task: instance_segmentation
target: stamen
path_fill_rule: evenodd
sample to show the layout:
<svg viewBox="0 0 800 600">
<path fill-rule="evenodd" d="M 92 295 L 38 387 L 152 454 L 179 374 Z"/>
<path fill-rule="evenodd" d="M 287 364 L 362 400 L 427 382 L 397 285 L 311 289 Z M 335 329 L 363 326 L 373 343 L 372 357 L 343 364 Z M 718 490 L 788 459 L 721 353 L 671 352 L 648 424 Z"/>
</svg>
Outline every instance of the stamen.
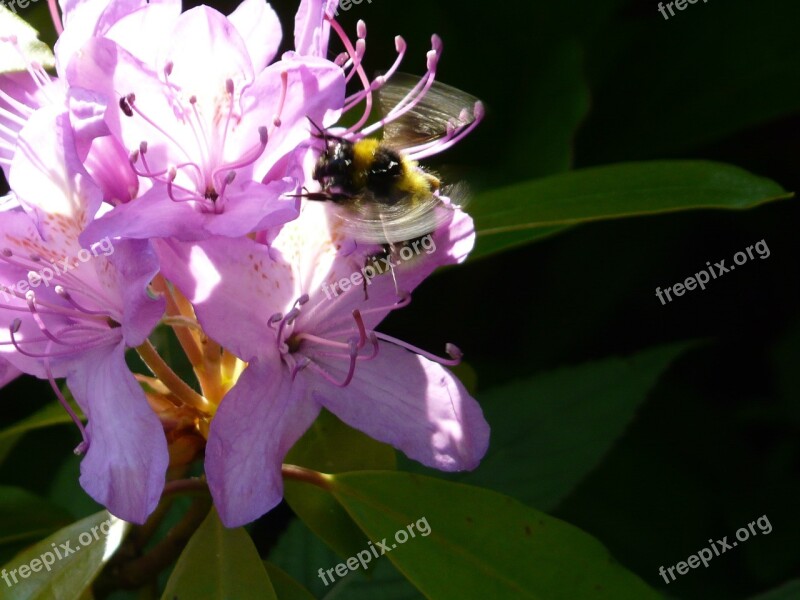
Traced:
<svg viewBox="0 0 800 600">
<path fill-rule="evenodd" d="M 267 128 L 263 126 L 258 128 L 259 138 L 259 143 L 246 152 L 238 161 L 226 164 L 214 170 L 213 177 L 216 178 L 220 172 L 240 169 L 250 165 L 257 161 L 266 149 L 269 137 Z"/>
<path fill-rule="evenodd" d="M 64 287 L 60 285 L 56 285 L 54 289 L 55 293 L 62 297 L 79 311 L 85 314 L 90 315 L 101 315 L 105 316 L 105 312 L 101 311 L 96 311 L 90 310 L 84 307 L 77 302 L 69 293 Z"/>
<path fill-rule="evenodd" d="M 435 80 L 438 63 L 441 57 L 441 51 L 443 46 L 441 40 L 437 35 L 432 36 L 432 50 L 427 53 L 427 72 L 414 88 L 390 111 L 389 115 L 360 132 L 361 135 L 367 136 L 382 128 L 387 124 L 401 117 L 414 108 L 424 97 L 432 86 Z"/>
<path fill-rule="evenodd" d="M 350 384 L 354 375 L 357 362 L 358 354 L 357 342 L 354 339 L 349 341 L 349 349 L 350 363 L 347 375 L 343 381 L 339 382 L 334 379 L 324 370 L 315 365 L 311 365 L 314 370 L 333 385 L 339 387 L 345 387 Z"/>
<path fill-rule="evenodd" d="M 291 379 L 293 382 L 299 372 L 309 366 L 313 362 L 308 358 L 303 356 L 303 359 L 297 362 L 294 366 L 291 375 Z"/>
<path fill-rule="evenodd" d="M 439 364 L 446 366 L 456 366 L 460 364 L 463 354 L 458 347 L 449 343 L 446 346 L 446 351 L 450 358 L 449 360 L 434 355 L 417 347 L 398 339 L 379 332 L 375 332 L 376 336 L 380 339 L 401 347 Z"/>
<path fill-rule="evenodd" d="M 370 91 L 374 92 L 382 88 L 391 78 L 398 69 L 404 58 L 407 49 L 407 45 L 405 41 L 400 35 L 395 38 L 395 44 L 398 55 L 394 63 L 387 72 L 382 75 L 375 78 L 370 87 Z M 345 100 L 345 105 L 342 112 L 347 112 L 353 108 L 364 99 L 368 91 L 362 90 L 352 95 Z"/>
<path fill-rule="evenodd" d="M 64 29 L 59 13 L 57 4 L 57 0 L 48 0 L 48 4 L 49 12 L 55 28 L 56 32 L 59 36 L 63 33 Z"/>
<path fill-rule="evenodd" d="M 326 18 L 329 22 L 331 26 L 340 38 L 346 50 L 353 60 L 354 64 L 354 70 L 357 71 L 365 92 L 365 109 L 364 113 L 357 123 L 346 131 L 343 136 L 349 135 L 361 129 L 368 119 L 372 109 L 373 101 L 371 88 L 371 84 L 362 66 L 358 64 L 357 53 L 350 40 L 342 28 L 336 20 L 326 15 Z M 358 31 L 366 34 L 366 25 L 361 26 L 362 20 L 358 27 Z"/>
<path fill-rule="evenodd" d="M 276 128 L 282 126 L 281 116 L 284 108 L 288 90 L 288 71 L 281 71 L 281 86 L 282 84 L 281 94 L 279 102 L 277 114 L 273 117 L 273 124 Z"/>
<path fill-rule="evenodd" d="M 42 333 L 49 339 L 55 343 L 61 345 L 69 345 L 69 344 L 59 339 L 52 334 L 46 326 L 42 318 L 38 313 L 35 303 L 35 296 L 32 291 L 28 291 L 25 296 L 29 311 L 32 315 L 36 324 Z"/>
<path fill-rule="evenodd" d="M 82 438 L 82 442 L 74 449 L 74 453 L 79 456 L 83 455 L 89 449 L 90 443 L 90 439 L 87 432 L 84 427 L 83 424 L 64 397 L 56 383 L 49 365 L 49 361 L 45 360 L 44 365 L 50 384 L 60 403 L 80 431 Z"/>
<path fill-rule="evenodd" d="M 462 140 L 467 136 L 478 126 L 485 116 L 485 109 L 480 101 L 476 103 L 473 114 L 474 118 L 473 122 L 466 126 L 462 126 L 451 133 L 449 131 L 447 136 L 434 142 L 415 148 L 408 149 L 407 156 L 412 160 L 419 160 L 424 159 L 447 150 Z"/>
<path fill-rule="evenodd" d="M 128 115 L 126 108 L 129 108 L 131 112 L 139 116 L 171 142 L 186 156 L 187 160 L 191 161 L 192 157 L 175 138 L 151 119 L 137 107 L 135 94 L 131 93 L 124 97 L 126 103 L 120 102 L 120 107 L 127 116 L 133 116 L 132 114 Z"/>
<path fill-rule="evenodd" d="M 272 315 L 269 319 L 267 324 L 270 329 L 274 329 L 274 324 L 283 321 L 283 314 L 279 312 Z"/>
</svg>

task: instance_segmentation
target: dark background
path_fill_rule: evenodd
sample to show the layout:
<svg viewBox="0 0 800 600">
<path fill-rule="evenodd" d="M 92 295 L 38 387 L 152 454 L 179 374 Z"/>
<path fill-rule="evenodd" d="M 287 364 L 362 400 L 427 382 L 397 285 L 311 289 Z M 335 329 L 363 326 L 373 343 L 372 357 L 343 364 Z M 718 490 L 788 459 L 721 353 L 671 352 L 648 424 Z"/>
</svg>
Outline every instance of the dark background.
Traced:
<svg viewBox="0 0 800 600">
<path fill-rule="evenodd" d="M 555 514 L 599 538 L 619 561 L 656 586 L 682 598 L 744 598 L 800 575 L 800 518 L 800 347 L 798 202 L 791 199 L 744 212 L 697 212 L 583 225 L 550 239 L 440 273 L 419 289 L 410 308 L 388 320 L 382 329 L 434 351 L 450 340 L 463 349 L 482 389 L 550 368 L 621 354 L 676 340 L 706 340 L 680 358 L 665 375 L 630 428 L 599 467 L 562 504 Z M 773 179 L 792 192 L 800 189 L 800 53 L 797 48 L 798 6 L 792 0 L 698 2 L 665 22 L 654 2 L 614 0 L 482 2 L 466 0 L 433 3 L 428 0 L 366 0 L 340 17 L 350 32 L 359 17 L 369 24 L 367 70 L 383 70 L 393 61 L 393 36 L 401 33 L 410 44 L 404 70 L 421 75 L 431 32 L 446 41 L 440 79 L 485 99 L 491 115 L 471 138 L 432 166 L 467 179 L 476 191 L 574 168 L 653 158 L 709 159 L 728 162 Z M 77 433 L 62 429 L 28 437 L 0 470 L 0 482 L 51 491 L 56 467 L 76 443 Z M 756 537 L 666 587 L 656 570 L 673 564 L 763 515 L 768 515 L 774 532 Z M 662 307 L 654 288 L 664 288 L 763 239 L 772 253 Z M 13 383 L 0 394 L 0 426 L 8 425 L 53 398 L 47 383 L 28 380 Z M 287 513 L 283 511 L 255 530 L 257 542 L 268 545 Z M 296 2 L 275 1 L 290 33 Z M 234 4 L 213 4 L 228 12 Z"/>
</svg>

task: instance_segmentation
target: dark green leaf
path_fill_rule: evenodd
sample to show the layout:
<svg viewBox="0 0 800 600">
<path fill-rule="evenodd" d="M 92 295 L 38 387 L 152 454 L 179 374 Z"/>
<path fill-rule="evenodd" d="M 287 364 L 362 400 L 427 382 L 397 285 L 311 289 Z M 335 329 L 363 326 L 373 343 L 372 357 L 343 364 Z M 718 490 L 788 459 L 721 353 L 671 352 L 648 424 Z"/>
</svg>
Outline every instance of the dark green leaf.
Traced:
<svg viewBox="0 0 800 600">
<path fill-rule="evenodd" d="M 315 597 L 301 584 L 280 568 L 266 561 L 265 566 L 277 596 L 278 600 L 314 600 Z"/>
<path fill-rule="evenodd" d="M 228 529 L 223 526 L 216 512 L 213 508 L 208 516 L 192 537 L 179 559 L 167 584 L 162 600 L 203 598 L 209 600 L 278 600 L 267 572 L 249 535 L 243 528 Z"/>
<path fill-rule="evenodd" d="M 760 595 L 754 597 L 750 600 L 797 600 L 800 596 L 800 580 L 794 580 L 780 587 Z"/>
<path fill-rule="evenodd" d="M 493 432 L 489 451 L 477 470 L 464 476 L 461 482 L 487 487 L 510 495 L 543 510 L 551 510 L 602 458 L 625 429 L 661 375 L 676 358 L 687 349 L 688 344 L 674 344 L 653 348 L 625 358 L 612 358 L 544 373 L 478 395 Z"/>
<path fill-rule="evenodd" d="M 561 227 L 592 221 L 697 209 L 747 209 L 774 200 L 791 197 L 782 187 L 770 180 L 754 175 L 734 166 L 705 161 L 654 161 L 621 164 L 575 171 L 481 193 L 471 202 L 469 211 L 476 223 L 479 242 L 471 258 L 480 257 L 554 233 Z"/>
<path fill-rule="evenodd" d="M 522 115 L 515 127 L 507 132 L 508 138 L 505 147 L 508 153 L 505 163 L 507 177 L 516 174 L 528 179 L 566 171 L 572 166 L 573 153 L 572 148 L 573 138 L 580 123 L 585 117 L 589 107 L 589 92 L 583 71 L 583 50 L 575 40 L 567 40 L 552 44 L 533 64 L 526 65 L 526 77 L 518 79 L 514 96 L 521 107 L 516 113 Z"/>
<path fill-rule="evenodd" d="M 288 454 L 286 462 L 328 473 L 336 473 L 359 470 L 390 470 L 396 467 L 395 451 L 389 446 L 376 441 L 343 423 L 329 412 L 323 411 L 318 419 Z M 285 499 L 299 517 L 343 558 L 349 557 L 365 547 L 367 539 L 343 509 L 327 493 L 308 485 L 289 480 L 285 484 Z"/>
<path fill-rule="evenodd" d="M 293 521 L 281 537 L 277 545 L 271 553 L 269 559 L 284 569 L 295 579 L 304 585 L 318 597 L 332 600 L 336 598 L 343 600 L 372 600 L 377 597 L 383 600 L 421 600 L 422 596 L 396 569 L 387 558 L 382 558 L 370 564 L 369 577 L 360 569 L 341 578 L 334 574 L 333 584 L 326 573 L 325 584 L 319 576 L 319 570 L 333 569 L 343 560 L 334 553 L 300 521 Z M 272 578 L 279 597 L 282 600 L 277 582 Z M 368 547 L 366 542 L 360 551 Z"/>
<path fill-rule="evenodd" d="M 280 538 L 277 544 L 271 551 L 268 557 L 270 562 L 274 563 L 307 588 L 317 597 L 325 595 L 330 589 L 330 582 L 327 587 L 318 575 L 319 569 L 327 569 L 335 566 L 341 559 L 327 546 L 300 520 L 293 520 Z"/>
<path fill-rule="evenodd" d="M 72 521 L 70 515 L 43 499 L 20 488 L 2 486 L 0 490 L 0 544 L 5 544 L 22 540 L 32 540 L 39 539 L 56 531 L 68 524 Z"/>
<path fill-rule="evenodd" d="M 388 557 L 427 597 L 433 600 L 459 598 L 530 598 L 540 600 L 579 600 L 583 599 L 646 600 L 661 597 L 637 577 L 616 564 L 602 544 L 575 527 L 527 507 L 513 499 L 488 490 L 405 473 L 388 472 L 338 474 L 332 480 L 331 491 L 376 544 L 383 539 L 389 548 Z"/>
<path fill-rule="evenodd" d="M 594 81 L 595 98 L 592 116 L 579 141 L 587 146 L 589 158 L 595 161 L 618 161 L 633 156 L 657 157 L 679 152 L 725 135 L 796 112 L 800 107 L 800 57 L 795 44 L 797 6 L 784 0 L 761 0 L 758 4 L 757 28 L 753 20 L 753 4 L 745 1 L 701 3 L 665 21 L 652 3 L 646 7 L 653 18 L 628 20 L 598 37 L 599 44 L 616 46 L 615 51 L 607 56 Z M 597 59 L 601 51 L 590 47 L 591 58 Z"/>
<path fill-rule="evenodd" d="M 4 430 L 0 431 L 0 462 L 2 462 L 17 442 L 28 432 L 43 428 L 72 423 L 71 418 L 60 404 L 55 403 L 47 406 L 38 411 L 29 417 Z M 81 418 L 84 417 L 74 403 L 71 403 L 72 407 Z"/>
</svg>

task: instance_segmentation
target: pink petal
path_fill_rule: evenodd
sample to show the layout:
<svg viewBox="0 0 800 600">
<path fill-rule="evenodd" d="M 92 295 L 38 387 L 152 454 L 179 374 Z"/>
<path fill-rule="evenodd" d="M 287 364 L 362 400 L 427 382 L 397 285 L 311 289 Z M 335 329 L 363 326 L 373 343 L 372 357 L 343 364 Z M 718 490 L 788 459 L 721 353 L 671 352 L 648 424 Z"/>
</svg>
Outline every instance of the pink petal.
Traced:
<svg viewBox="0 0 800 600">
<path fill-rule="evenodd" d="M 141 524 L 156 507 L 164 486 L 167 466 L 169 461 L 166 440 L 160 421 L 148 404 L 143 392 L 126 365 L 124 355 L 124 344 L 120 343 L 115 349 L 100 348 L 86 356 L 68 377 L 67 382 L 79 405 L 88 418 L 87 430 L 90 437 L 90 447 L 82 461 L 80 482 L 89 495 L 118 517 L 128 521 Z"/>
<path fill-rule="evenodd" d="M 304 378 L 313 398 L 348 424 L 383 442 L 390 444 L 424 465 L 446 471 L 470 470 L 476 468 L 488 447 L 490 430 L 479 406 L 456 377 L 440 365 L 387 343 L 382 343 L 377 358 L 368 362 L 359 362 L 352 382 L 346 388 L 337 388 L 318 377 L 307 367 L 296 379 Z M 311 358 L 322 365 L 333 377 L 340 380 L 344 379 L 346 362 L 323 357 Z"/>
<path fill-rule="evenodd" d="M 270 5 L 263 0 L 244 0 L 228 18 L 233 23 L 247 46 L 255 73 L 259 72 L 272 62 L 276 55 L 282 39 L 282 29 L 277 15 Z"/>
<path fill-rule="evenodd" d="M 275 351 L 274 331 L 270 329 L 269 320 L 273 314 L 286 310 L 296 298 L 289 266 L 271 256 L 268 248 L 245 238 L 233 239 L 213 238 L 196 244 L 181 243 L 174 241 L 161 241 L 156 244 L 164 275 L 194 304 L 198 319 L 209 336 L 244 360 L 250 360 L 257 356 L 272 355 Z"/>
<path fill-rule="evenodd" d="M 88 225 L 80 239 L 86 244 L 108 237 L 119 237 L 137 239 L 173 238 L 183 241 L 201 240 L 216 235 L 239 237 L 256 230 L 279 226 L 297 216 L 296 203 L 292 198 L 280 198 L 284 194 L 294 189 L 294 184 L 282 180 L 263 185 L 248 181 L 237 190 L 234 186 L 223 212 L 217 214 L 200 211 L 186 202 L 177 202 L 170 199 L 163 184 L 156 186 L 142 196 L 128 203 L 119 205 Z"/>
<path fill-rule="evenodd" d="M 301 0 L 300 6 L 296 14 L 295 23 L 295 49 L 298 54 L 326 58 L 327 54 L 330 31 L 330 26 L 324 19 L 325 14 L 333 16 L 339 0 Z"/>
<path fill-rule="evenodd" d="M 97 211 L 102 200 L 102 194 L 81 163 L 69 118 L 63 107 L 49 106 L 36 111 L 21 132 L 18 141 L 19 147 L 11 166 L 9 183 L 22 204 L 37 221 L 44 238 L 64 234 L 64 222 L 79 230 Z M 78 237 L 74 232 L 73 239 Z"/>
<path fill-rule="evenodd" d="M 254 168 L 253 178 L 260 181 L 279 159 L 295 149 L 299 143 L 310 140 L 312 129 L 309 119 L 319 124 L 335 122 L 340 116 L 345 96 L 345 81 L 342 70 L 329 61 L 309 58 L 286 58 L 269 66 L 258 75 L 252 87 L 248 89 L 242 99 L 244 114 L 240 125 L 234 134 L 233 141 L 244 135 L 250 135 L 266 122 L 271 123 L 280 112 L 281 127 L 270 127 L 267 150 Z M 284 104 L 280 106 L 283 94 L 283 73 L 286 73 L 287 86 Z M 232 146 L 246 147 L 244 141 Z"/>
<path fill-rule="evenodd" d="M 315 420 L 320 410 L 315 403 L 303 400 L 303 385 L 298 381 L 291 381 L 283 367 L 274 356 L 269 362 L 251 362 L 235 386 L 224 398 L 212 422 L 206 453 L 206 472 L 215 505 L 226 527 L 239 527 L 256 519 L 280 503 L 283 493 L 281 466 L 286 453 Z"/>
</svg>

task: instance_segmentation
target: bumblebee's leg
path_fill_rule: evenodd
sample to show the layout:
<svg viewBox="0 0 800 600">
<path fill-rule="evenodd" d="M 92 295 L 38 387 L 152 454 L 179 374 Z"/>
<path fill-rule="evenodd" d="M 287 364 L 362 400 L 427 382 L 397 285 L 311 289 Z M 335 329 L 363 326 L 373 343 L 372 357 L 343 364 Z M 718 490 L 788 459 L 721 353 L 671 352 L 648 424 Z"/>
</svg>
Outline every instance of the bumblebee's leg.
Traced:
<svg viewBox="0 0 800 600">
<path fill-rule="evenodd" d="M 361 272 L 364 274 L 363 281 L 363 285 L 364 299 L 365 301 L 369 300 L 368 292 L 367 288 L 368 284 L 366 273 L 366 269 L 370 264 L 370 259 L 373 257 L 366 257 L 365 260 L 364 268 Z"/>
<path fill-rule="evenodd" d="M 399 258 L 399 251 L 396 244 L 390 241 L 389 242 L 389 237 L 384 216 L 381 213 L 380 217 L 384 235 L 387 241 L 385 248 L 387 256 L 388 254 L 389 269 L 391 273 L 398 299 L 403 297 L 407 294 L 405 292 L 401 293 L 398 283 L 397 278 L 393 264 L 393 260 Z"/>
</svg>

